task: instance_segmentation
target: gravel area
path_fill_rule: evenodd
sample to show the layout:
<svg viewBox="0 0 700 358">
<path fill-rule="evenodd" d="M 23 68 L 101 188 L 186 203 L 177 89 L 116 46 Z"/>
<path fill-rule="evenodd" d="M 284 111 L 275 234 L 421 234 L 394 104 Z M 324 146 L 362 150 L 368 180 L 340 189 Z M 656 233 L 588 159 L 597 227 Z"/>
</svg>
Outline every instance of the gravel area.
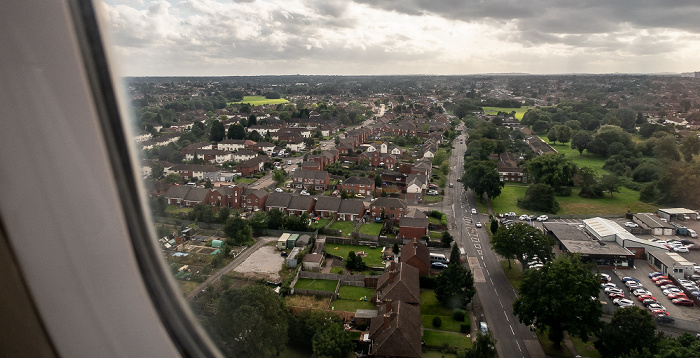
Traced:
<svg viewBox="0 0 700 358">
<path fill-rule="evenodd" d="M 255 252 L 250 255 L 244 262 L 234 269 L 234 272 L 240 273 L 248 277 L 265 278 L 275 281 L 280 279 L 278 273 L 281 269 L 285 259 L 279 255 L 281 254 L 272 246 L 263 246 Z"/>
</svg>

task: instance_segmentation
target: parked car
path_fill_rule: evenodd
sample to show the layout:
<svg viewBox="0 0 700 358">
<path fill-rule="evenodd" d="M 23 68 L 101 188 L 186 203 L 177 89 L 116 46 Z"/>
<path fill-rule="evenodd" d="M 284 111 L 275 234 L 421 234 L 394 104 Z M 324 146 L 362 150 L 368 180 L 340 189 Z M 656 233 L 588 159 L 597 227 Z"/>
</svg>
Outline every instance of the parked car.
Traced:
<svg viewBox="0 0 700 358">
<path fill-rule="evenodd" d="M 666 296 L 671 300 L 676 299 L 683 298 L 687 299 L 688 298 L 685 294 L 685 293 L 680 292 L 678 293 L 672 293 Z"/>
<path fill-rule="evenodd" d="M 442 262 L 439 262 L 435 261 L 437 262 L 432 262 L 431 265 L 433 268 L 440 269 L 447 268 L 448 266 L 448 265 Z"/>
<path fill-rule="evenodd" d="M 611 287 L 617 287 L 615 283 L 605 282 L 607 283 L 602 283 L 601 286 L 602 288 Z"/>
<path fill-rule="evenodd" d="M 637 297 L 640 302 L 643 302 L 644 300 L 651 299 L 655 301 L 657 301 L 656 298 L 648 294 L 643 295 L 637 296 Z"/>
<path fill-rule="evenodd" d="M 524 214 L 522 215 L 520 215 L 519 219 L 525 221 L 529 220 L 529 216 Z"/>
<path fill-rule="evenodd" d="M 654 303 L 650 304 L 646 307 L 651 311 L 652 311 L 655 309 L 659 309 L 665 311 L 666 311 L 666 308 L 660 304 L 658 303 Z"/>
<path fill-rule="evenodd" d="M 613 302 L 614 304 L 622 307 L 623 306 L 630 306 L 634 305 L 634 302 L 628 299 L 614 299 Z"/>
<path fill-rule="evenodd" d="M 280 188 L 276 188 L 275 191 L 279 193 L 282 193 L 283 191 L 284 190 Z"/>
<path fill-rule="evenodd" d="M 627 222 L 623 225 L 625 225 L 625 227 L 635 228 L 639 226 L 639 225 L 633 222 Z"/>
<path fill-rule="evenodd" d="M 660 280 L 668 280 L 668 277 L 664 275 L 658 275 L 660 276 L 656 276 L 651 279 L 653 280 L 651 281 L 656 282 Z"/>
<path fill-rule="evenodd" d="M 609 282 L 611 278 L 610 275 L 603 273 L 598 273 L 598 277 L 600 278 L 601 282 Z"/>
<path fill-rule="evenodd" d="M 604 292 L 609 293 L 624 293 L 621 289 L 614 287 L 609 287 L 604 289 Z"/>
<path fill-rule="evenodd" d="M 310 196 L 310 193 L 306 192 L 308 191 L 302 190 L 300 193 L 300 195 L 305 196 Z"/>
<path fill-rule="evenodd" d="M 689 253 L 689 249 L 687 247 L 683 246 L 675 246 L 677 247 L 673 247 L 673 251 L 680 253 Z"/>
<path fill-rule="evenodd" d="M 655 309 L 651 311 L 652 316 L 669 316 L 669 314 L 667 311 L 658 309 Z"/>
<path fill-rule="evenodd" d="M 633 277 L 627 276 L 626 276 L 621 279 L 623 281 L 621 282 L 626 282 L 631 281 L 640 282 L 640 280 Z"/>
<path fill-rule="evenodd" d="M 618 299 L 623 299 L 627 297 L 624 294 L 620 293 L 612 293 L 608 294 L 608 296 L 611 300 Z"/>
<path fill-rule="evenodd" d="M 671 300 L 673 301 L 671 302 L 676 305 L 687 306 L 694 306 L 694 302 L 691 300 L 687 298 L 679 298 Z"/>
<path fill-rule="evenodd" d="M 655 285 L 660 286 L 668 284 L 672 284 L 673 282 L 667 279 L 661 279 L 663 280 L 656 281 Z"/>
<path fill-rule="evenodd" d="M 648 275 L 650 279 L 654 277 L 664 275 L 662 274 L 664 273 L 656 271 L 658 272 L 653 272 Z"/>
<path fill-rule="evenodd" d="M 671 317 L 666 315 L 656 315 L 655 317 L 654 315 L 654 320 L 658 323 L 660 323 L 673 324 L 675 320 Z"/>
<path fill-rule="evenodd" d="M 536 218 L 537 221 L 543 222 L 548 220 L 548 216 L 546 215 L 542 215 Z"/>
<path fill-rule="evenodd" d="M 671 294 L 675 294 L 684 292 L 681 289 L 677 288 L 669 288 L 662 291 L 662 292 L 665 296 L 669 296 Z"/>
<path fill-rule="evenodd" d="M 454 184 L 453 186 L 453 183 L 449 183 L 449 188 L 453 188 Z"/>
<path fill-rule="evenodd" d="M 647 294 L 651 294 L 648 290 L 641 288 L 640 289 L 636 289 L 631 293 L 636 296 Z"/>
<path fill-rule="evenodd" d="M 642 303 L 645 307 L 649 305 L 650 304 L 658 302 L 654 299 L 650 298 L 647 299 L 644 299 L 642 302 Z"/>
</svg>

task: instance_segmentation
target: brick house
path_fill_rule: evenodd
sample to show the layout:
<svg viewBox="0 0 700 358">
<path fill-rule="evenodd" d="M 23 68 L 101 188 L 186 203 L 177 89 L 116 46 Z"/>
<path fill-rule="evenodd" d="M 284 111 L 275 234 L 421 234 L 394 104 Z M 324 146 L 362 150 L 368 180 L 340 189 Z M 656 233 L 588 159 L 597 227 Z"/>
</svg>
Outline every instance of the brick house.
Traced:
<svg viewBox="0 0 700 358">
<path fill-rule="evenodd" d="M 393 260 L 385 273 L 381 275 L 378 279 L 376 290 L 377 299 L 383 302 L 388 301 L 400 301 L 416 305 L 420 304 L 419 270 L 413 266 L 403 263 L 396 264 Z"/>
<path fill-rule="evenodd" d="M 258 156 L 240 163 L 236 166 L 236 170 L 241 173 L 242 176 L 248 177 L 253 175 L 262 171 L 264 167 L 264 162 L 268 159 L 263 156 Z"/>
<path fill-rule="evenodd" d="M 315 199 L 310 196 L 294 195 L 291 199 L 288 205 L 287 210 L 288 214 L 291 215 L 300 216 L 304 213 L 310 213 L 313 211 L 315 203 Z"/>
<path fill-rule="evenodd" d="M 317 216 L 322 217 L 331 217 L 335 214 L 337 214 L 341 204 L 341 199 L 337 197 L 319 196 L 316 201 L 314 212 Z"/>
<path fill-rule="evenodd" d="M 399 232 L 397 237 L 403 239 L 419 239 L 428 234 L 428 229 L 429 223 L 428 219 L 425 214 L 421 213 L 423 217 L 409 217 L 407 216 L 400 219 L 399 224 Z"/>
<path fill-rule="evenodd" d="M 346 221 L 354 221 L 358 220 L 364 216 L 365 210 L 365 206 L 363 201 L 358 199 L 346 199 L 341 201 L 340 206 L 338 210 L 338 219 Z"/>
<path fill-rule="evenodd" d="M 373 196 L 375 189 L 375 181 L 366 177 L 350 177 L 337 186 L 340 190 L 344 190 L 349 193 L 359 194 L 365 196 Z"/>
<path fill-rule="evenodd" d="M 243 198 L 241 208 L 250 211 L 264 210 L 269 194 L 266 190 L 262 189 L 258 189 L 246 188 L 243 192 Z"/>
<path fill-rule="evenodd" d="M 402 301 L 393 301 L 389 300 L 377 306 L 378 311 L 377 316 L 372 318 L 370 322 L 369 337 L 370 341 L 369 356 L 376 357 L 396 357 L 417 358 L 422 357 L 422 324 L 419 307 Z"/>
<path fill-rule="evenodd" d="M 310 190 L 327 190 L 330 182 L 330 177 L 327 171 L 317 171 L 305 170 L 301 169 L 299 170 L 295 170 L 293 176 L 293 181 L 292 185 L 296 188 L 302 188 Z"/>
<path fill-rule="evenodd" d="M 269 211 L 273 209 L 276 209 L 283 212 L 286 212 L 292 197 L 292 194 L 288 193 L 280 193 L 274 192 L 269 194 L 268 200 L 266 201 L 265 210 Z"/>
<path fill-rule="evenodd" d="M 418 269 L 419 271 L 419 275 L 429 275 L 430 271 L 430 253 L 428 247 L 415 238 L 414 240 L 403 245 L 400 251 L 400 262 L 405 263 Z"/>
<path fill-rule="evenodd" d="M 379 218 L 383 219 L 396 220 L 406 215 L 407 205 L 405 201 L 397 198 L 381 197 L 374 200 L 370 205 L 370 216 L 373 218 Z"/>
</svg>

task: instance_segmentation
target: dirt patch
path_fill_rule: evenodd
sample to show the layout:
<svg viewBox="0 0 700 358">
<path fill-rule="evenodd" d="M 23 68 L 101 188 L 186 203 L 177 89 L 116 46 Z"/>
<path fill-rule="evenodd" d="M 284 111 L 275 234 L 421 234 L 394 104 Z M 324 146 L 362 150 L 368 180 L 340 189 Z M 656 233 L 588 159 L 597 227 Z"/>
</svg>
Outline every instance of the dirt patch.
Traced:
<svg viewBox="0 0 700 358">
<path fill-rule="evenodd" d="M 270 246 L 262 246 L 242 263 L 234 269 L 234 272 L 240 273 L 247 277 L 262 278 L 276 281 L 280 279 L 278 272 L 281 270 L 284 259 L 274 247 Z"/>
</svg>

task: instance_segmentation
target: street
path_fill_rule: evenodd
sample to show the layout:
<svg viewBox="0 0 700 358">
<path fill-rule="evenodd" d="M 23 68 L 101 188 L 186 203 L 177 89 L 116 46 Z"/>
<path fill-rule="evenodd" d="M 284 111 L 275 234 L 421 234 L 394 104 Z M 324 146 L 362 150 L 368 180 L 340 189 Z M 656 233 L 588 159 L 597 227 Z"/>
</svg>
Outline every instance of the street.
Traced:
<svg viewBox="0 0 700 358">
<path fill-rule="evenodd" d="M 525 325 L 520 323 L 512 312 L 512 305 L 517 296 L 506 276 L 495 253 L 492 251 L 486 230 L 489 228 L 488 213 L 471 214 L 471 208 L 476 209 L 476 200 L 472 191 L 455 180 L 462 175 L 463 169 L 464 153 L 466 149 L 466 143 L 459 144 L 461 139 L 467 140 L 464 133 L 455 140 L 450 163 L 453 169 L 448 181 L 454 183 L 454 187 L 446 189 L 445 205 L 451 206 L 453 215 L 452 233 L 459 247 L 465 248 L 468 258 L 467 263 L 472 271 L 477 291 L 472 307 L 476 320 L 472 325 L 478 327 L 479 321 L 485 320 L 497 342 L 496 347 L 499 357 L 543 357 L 544 353 L 535 334 Z M 474 224 L 477 220 L 484 224 L 482 228 L 476 228 Z"/>
</svg>

